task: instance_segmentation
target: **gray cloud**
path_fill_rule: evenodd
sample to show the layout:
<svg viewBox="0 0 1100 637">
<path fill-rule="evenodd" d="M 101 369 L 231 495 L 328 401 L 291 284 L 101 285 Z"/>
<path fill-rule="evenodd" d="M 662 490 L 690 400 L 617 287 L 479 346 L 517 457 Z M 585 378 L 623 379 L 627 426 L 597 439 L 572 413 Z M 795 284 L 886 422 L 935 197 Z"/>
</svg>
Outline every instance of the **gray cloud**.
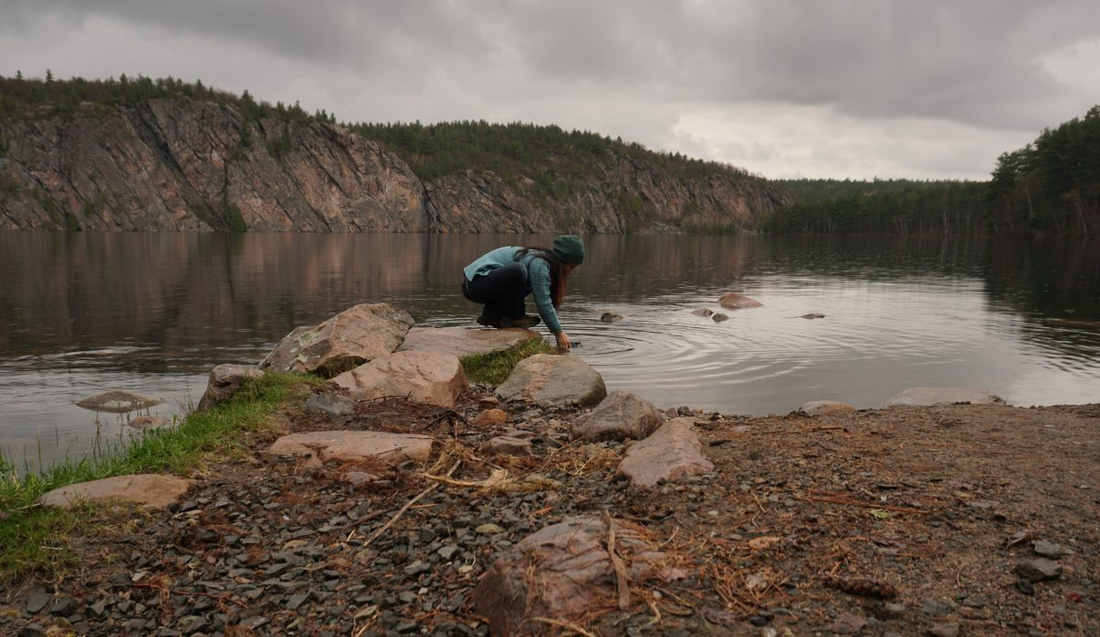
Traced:
<svg viewBox="0 0 1100 637">
<path fill-rule="evenodd" d="M 1041 128 L 1083 113 L 1096 99 L 1094 88 L 1074 81 L 1099 53 L 1100 5 L 1093 0 L 929 0 L 919 3 L 897 0 L 740 0 L 635 0 L 620 2 L 586 0 L 455 0 L 397 2 L 342 0 L 289 1 L 285 0 L 0 0 L 0 73 L 13 74 L 17 63 L 40 74 L 49 63 L 59 75 L 110 76 L 125 72 L 198 78 L 236 91 L 248 87 L 259 96 L 330 110 L 347 119 L 436 121 L 463 118 L 535 121 L 596 130 L 672 150 L 710 150 L 709 158 L 763 163 L 792 161 L 791 172 L 807 173 L 867 145 L 838 143 L 827 130 L 842 120 L 892 121 L 926 135 L 945 134 L 938 144 L 899 141 L 906 133 L 882 124 L 873 130 L 899 136 L 897 144 L 879 143 L 874 152 L 897 153 L 879 163 L 926 174 L 959 174 L 958 158 L 974 158 L 973 176 L 985 175 L 992 166 L 989 143 L 1024 143 Z M 753 112 L 764 130 L 776 130 L 772 137 L 706 142 L 708 129 L 680 135 L 672 129 L 693 112 Z M 768 145 L 784 136 L 762 104 L 783 105 L 818 118 L 802 132 L 820 145 L 819 152 L 796 155 Z M 1058 53 L 1081 45 L 1074 77 L 1049 66 Z M 995 135 L 962 135 L 976 145 L 960 149 L 958 129 L 999 132 Z M 866 170 L 866 157 L 849 164 Z M 932 121 L 944 127 L 912 125 Z"/>
</svg>

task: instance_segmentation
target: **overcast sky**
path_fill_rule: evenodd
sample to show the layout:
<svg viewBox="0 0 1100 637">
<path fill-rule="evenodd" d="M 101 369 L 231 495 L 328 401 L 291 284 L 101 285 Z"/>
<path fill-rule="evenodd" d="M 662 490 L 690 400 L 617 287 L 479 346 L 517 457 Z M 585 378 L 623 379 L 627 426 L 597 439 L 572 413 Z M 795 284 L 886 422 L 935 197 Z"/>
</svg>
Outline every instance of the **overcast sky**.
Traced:
<svg viewBox="0 0 1100 637">
<path fill-rule="evenodd" d="M 987 178 L 998 155 L 1031 141 L 1041 129 L 1084 114 L 1100 97 L 1100 0 L 618 0 L 391 0 L 0 0 L 0 75 L 43 76 L 48 67 L 57 77 L 172 76 L 237 92 L 247 89 L 260 99 L 300 103 L 306 110 L 327 109 L 343 121 L 525 121 L 591 130 L 658 149 L 731 163 L 767 177 L 836 177 Z"/>
</svg>

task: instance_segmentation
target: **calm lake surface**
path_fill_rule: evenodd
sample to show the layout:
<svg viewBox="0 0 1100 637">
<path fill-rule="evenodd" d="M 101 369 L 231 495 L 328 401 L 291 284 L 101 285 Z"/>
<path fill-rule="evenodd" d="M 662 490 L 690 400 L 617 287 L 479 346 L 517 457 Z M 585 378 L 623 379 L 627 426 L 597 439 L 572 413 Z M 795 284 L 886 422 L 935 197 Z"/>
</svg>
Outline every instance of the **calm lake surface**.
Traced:
<svg viewBox="0 0 1100 637">
<path fill-rule="evenodd" d="M 952 238 L 634 236 L 587 236 L 588 259 L 572 276 L 562 319 L 579 355 L 602 372 L 609 389 L 630 389 L 662 407 L 683 405 L 740 414 L 787 413 L 809 400 L 839 399 L 860 408 L 876 407 L 911 386 L 959 386 L 990 390 L 1018 405 L 1100 402 L 1100 247 L 1094 242 L 1002 242 Z M 96 442 L 124 437 L 124 417 L 94 414 L 73 405 L 78 400 L 113 388 L 165 398 L 151 415 L 171 417 L 202 396 L 210 367 L 225 362 L 255 363 L 294 326 L 317 322 L 356 303 L 385 301 L 409 310 L 422 325 L 471 325 L 479 310 L 460 296 L 460 268 L 490 248 L 515 243 L 549 244 L 550 238 L 503 235 L 350 235 L 68 234 L 0 233 L 0 446 L 21 465 L 83 455 Z M 717 297 L 733 290 L 762 301 L 762 308 L 732 312 L 723 324 L 690 314 L 697 307 L 720 311 Z M 613 325 L 598 321 L 606 310 L 626 317 Z M 797 318 L 809 312 L 827 315 L 819 321 Z"/>
</svg>

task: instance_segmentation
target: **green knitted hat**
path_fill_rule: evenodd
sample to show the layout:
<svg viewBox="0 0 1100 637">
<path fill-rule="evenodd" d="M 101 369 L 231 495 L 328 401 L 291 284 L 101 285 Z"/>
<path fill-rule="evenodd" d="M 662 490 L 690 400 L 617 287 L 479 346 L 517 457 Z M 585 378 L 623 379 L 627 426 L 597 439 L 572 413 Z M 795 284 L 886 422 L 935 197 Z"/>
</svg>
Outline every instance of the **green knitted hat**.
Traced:
<svg viewBox="0 0 1100 637">
<path fill-rule="evenodd" d="M 553 240 L 552 253 L 556 258 L 563 262 L 576 265 L 579 265 L 583 263 L 585 255 L 584 247 L 579 237 L 572 235 L 559 235 Z"/>
</svg>

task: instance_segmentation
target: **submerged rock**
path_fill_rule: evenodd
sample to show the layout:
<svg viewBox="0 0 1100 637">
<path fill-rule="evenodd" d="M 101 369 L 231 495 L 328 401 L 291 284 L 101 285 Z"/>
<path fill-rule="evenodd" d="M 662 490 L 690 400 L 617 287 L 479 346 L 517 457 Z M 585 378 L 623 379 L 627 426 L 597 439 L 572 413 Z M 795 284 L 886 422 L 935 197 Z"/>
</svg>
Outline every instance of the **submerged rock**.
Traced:
<svg viewBox="0 0 1100 637">
<path fill-rule="evenodd" d="M 696 316 L 705 317 L 711 317 L 714 313 L 711 309 L 702 308 L 698 309 L 692 311 L 691 313 Z"/>
<path fill-rule="evenodd" d="M 119 476 L 65 486 L 42 495 L 38 500 L 39 505 L 68 508 L 84 501 L 99 502 L 119 501 L 132 502 L 158 508 L 163 508 L 176 501 L 186 492 L 193 482 L 179 477 L 154 474 Z"/>
<path fill-rule="evenodd" d="M 717 302 L 724 308 L 734 310 L 761 307 L 763 304 L 749 297 L 736 293 L 730 292 L 722 295 Z"/>
<path fill-rule="evenodd" d="M 403 342 L 414 321 L 409 313 L 384 303 L 356 305 L 317 325 L 298 327 L 286 336 L 260 364 L 260 368 L 281 371 L 318 374 L 325 377 L 332 377 L 395 351 Z"/>
<path fill-rule="evenodd" d="M 91 410 L 115 413 L 126 413 L 151 407 L 164 403 L 161 398 L 142 395 L 124 391 L 108 391 L 82 400 L 76 403 L 79 407 Z"/>
<path fill-rule="evenodd" d="M 147 416 L 142 416 L 134 418 L 127 422 L 127 426 L 133 429 L 140 430 L 148 430 L 165 428 L 173 424 L 168 418 Z"/>
<path fill-rule="evenodd" d="M 719 322 L 723 322 L 729 319 L 729 316 L 723 313 L 714 313 L 711 317 L 713 321 L 717 323 Z"/>
<path fill-rule="evenodd" d="M 616 313 L 609 312 L 605 312 L 601 315 L 600 320 L 601 322 L 608 323 L 617 322 L 623 320 L 623 316 Z"/>
</svg>

